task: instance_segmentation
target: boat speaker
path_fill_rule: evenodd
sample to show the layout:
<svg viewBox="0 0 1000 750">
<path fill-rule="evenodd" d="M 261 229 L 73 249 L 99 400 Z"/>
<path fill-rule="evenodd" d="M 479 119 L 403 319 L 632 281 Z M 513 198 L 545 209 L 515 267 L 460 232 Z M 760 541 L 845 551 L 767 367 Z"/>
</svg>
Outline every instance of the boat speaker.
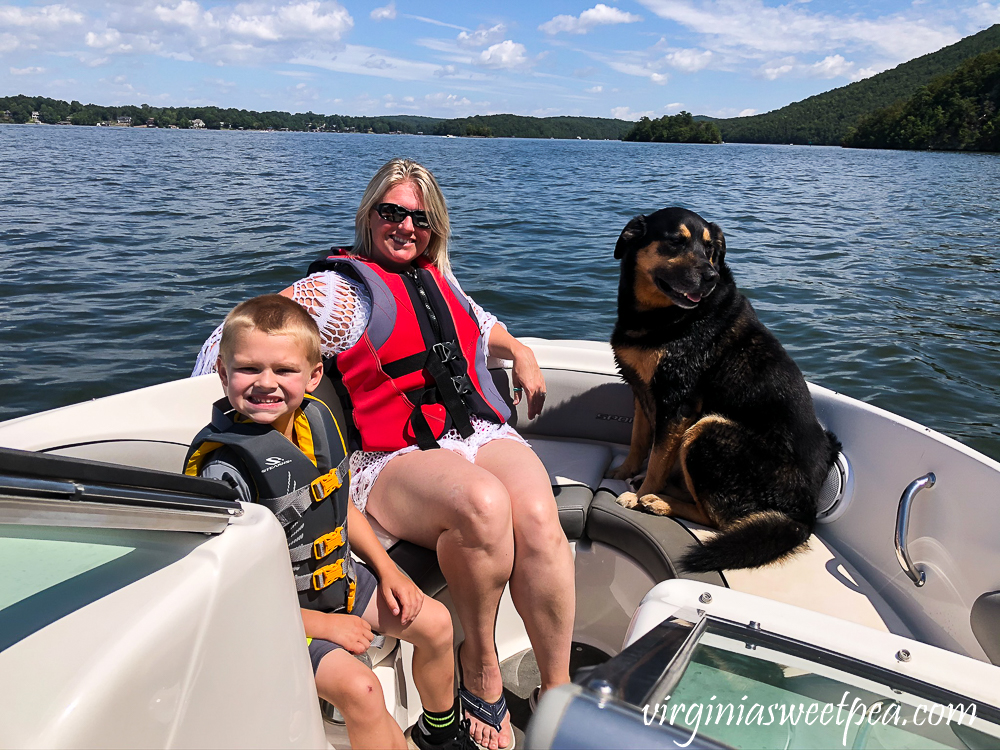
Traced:
<svg viewBox="0 0 1000 750">
<path fill-rule="evenodd" d="M 843 453 L 839 453 L 821 488 L 817 501 L 817 520 L 821 522 L 830 522 L 841 516 L 846 510 L 847 505 L 853 492 L 853 479 L 847 458 Z"/>
</svg>

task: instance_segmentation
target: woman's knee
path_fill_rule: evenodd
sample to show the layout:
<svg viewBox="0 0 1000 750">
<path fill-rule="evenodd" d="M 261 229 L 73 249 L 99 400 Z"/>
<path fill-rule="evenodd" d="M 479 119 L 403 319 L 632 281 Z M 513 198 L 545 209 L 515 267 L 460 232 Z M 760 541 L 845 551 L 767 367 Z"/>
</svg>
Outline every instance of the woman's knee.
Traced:
<svg viewBox="0 0 1000 750">
<path fill-rule="evenodd" d="M 519 556 L 526 553 L 555 554 L 569 545 L 558 515 L 558 508 L 549 488 L 544 492 L 533 493 L 531 497 L 519 498 L 514 516 L 514 536 Z"/>
<path fill-rule="evenodd" d="M 467 542 L 484 546 L 493 544 L 498 538 L 510 536 L 511 521 L 511 501 L 504 486 L 495 478 L 490 475 L 486 475 L 468 479 L 454 489 L 453 506 L 456 516 L 457 524 L 465 537 Z"/>
</svg>

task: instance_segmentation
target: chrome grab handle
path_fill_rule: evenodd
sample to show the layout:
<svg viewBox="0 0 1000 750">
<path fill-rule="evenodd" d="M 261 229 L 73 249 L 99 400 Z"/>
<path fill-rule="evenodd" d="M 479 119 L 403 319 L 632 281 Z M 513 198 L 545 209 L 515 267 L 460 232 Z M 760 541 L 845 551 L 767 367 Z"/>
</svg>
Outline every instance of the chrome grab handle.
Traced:
<svg viewBox="0 0 1000 750">
<path fill-rule="evenodd" d="M 925 572 L 917 568 L 910 557 L 906 548 L 907 535 L 911 505 L 918 492 L 926 488 L 934 487 L 936 479 L 935 474 L 931 472 L 910 483 L 904 491 L 900 500 L 897 512 L 894 542 L 897 559 L 903 570 L 918 588 L 922 586 L 927 582 Z"/>
</svg>

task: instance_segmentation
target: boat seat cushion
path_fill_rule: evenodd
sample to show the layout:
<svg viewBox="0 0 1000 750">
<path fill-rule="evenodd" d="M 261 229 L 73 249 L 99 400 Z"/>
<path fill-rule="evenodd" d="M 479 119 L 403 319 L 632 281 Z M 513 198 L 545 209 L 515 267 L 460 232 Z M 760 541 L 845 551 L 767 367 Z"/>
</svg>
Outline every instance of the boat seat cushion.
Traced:
<svg viewBox="0 0 1000 750">
<path fill-rule="evenodd" d="M 676 520 L 669 517 L 653 515 L 625 508 L 616 503 L 618 493 L 609 489 L 599 489 L 591 504 L 586 524 L 586 534 L 592 541 L 604 543 L 625 553 L 639 563 L 656 582 L 676 578 L 687 578 L 721 586 L 726 585 L 722 576 L 716 572 L 691 574 L 681 572 L 676 561 L 692 546 L 700 543 L 695 536 Z"/>
<path fill-rule="evenodd" d="M 531 437 L 529 442 L 547 470 L 557 504 L 561 525 L 569 540 L 579 539 L 584 533 L 588 510 L 594 496 L 612 459 L 612 451 L 608 446 L 584 441 Z"/>
</svg>

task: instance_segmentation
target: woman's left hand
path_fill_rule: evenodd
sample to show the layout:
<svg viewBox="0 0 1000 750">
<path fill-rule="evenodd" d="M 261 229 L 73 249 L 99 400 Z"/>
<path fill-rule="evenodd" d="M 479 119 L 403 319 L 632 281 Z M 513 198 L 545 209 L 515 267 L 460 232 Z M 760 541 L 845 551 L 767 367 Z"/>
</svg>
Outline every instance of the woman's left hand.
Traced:
<svg viewBox="0 0 1000 750">
<path fill-rule="evenodd" d="M 419 613 L 423 605 L 424 594 L 417 585 L 399 570 L 388 570 L 385 575 L 380 575 L 379 586 L 380 593 L 392 612 L 399 617 L 403 627 L 409 625 Z"/>
<path fill-rule="evenodd" d="M 527 399 L 528 413 L 528 418 L 532 419 L 540 413 L 544 404 L 546 393 L 546 387 L 543 375 L 531 349 L 520 343 L 517 348 L 512 351 L 513 357 L 512 375 L 513 401 L 515 405 L 519 404 L 523 398 Z"/>
</svg>

